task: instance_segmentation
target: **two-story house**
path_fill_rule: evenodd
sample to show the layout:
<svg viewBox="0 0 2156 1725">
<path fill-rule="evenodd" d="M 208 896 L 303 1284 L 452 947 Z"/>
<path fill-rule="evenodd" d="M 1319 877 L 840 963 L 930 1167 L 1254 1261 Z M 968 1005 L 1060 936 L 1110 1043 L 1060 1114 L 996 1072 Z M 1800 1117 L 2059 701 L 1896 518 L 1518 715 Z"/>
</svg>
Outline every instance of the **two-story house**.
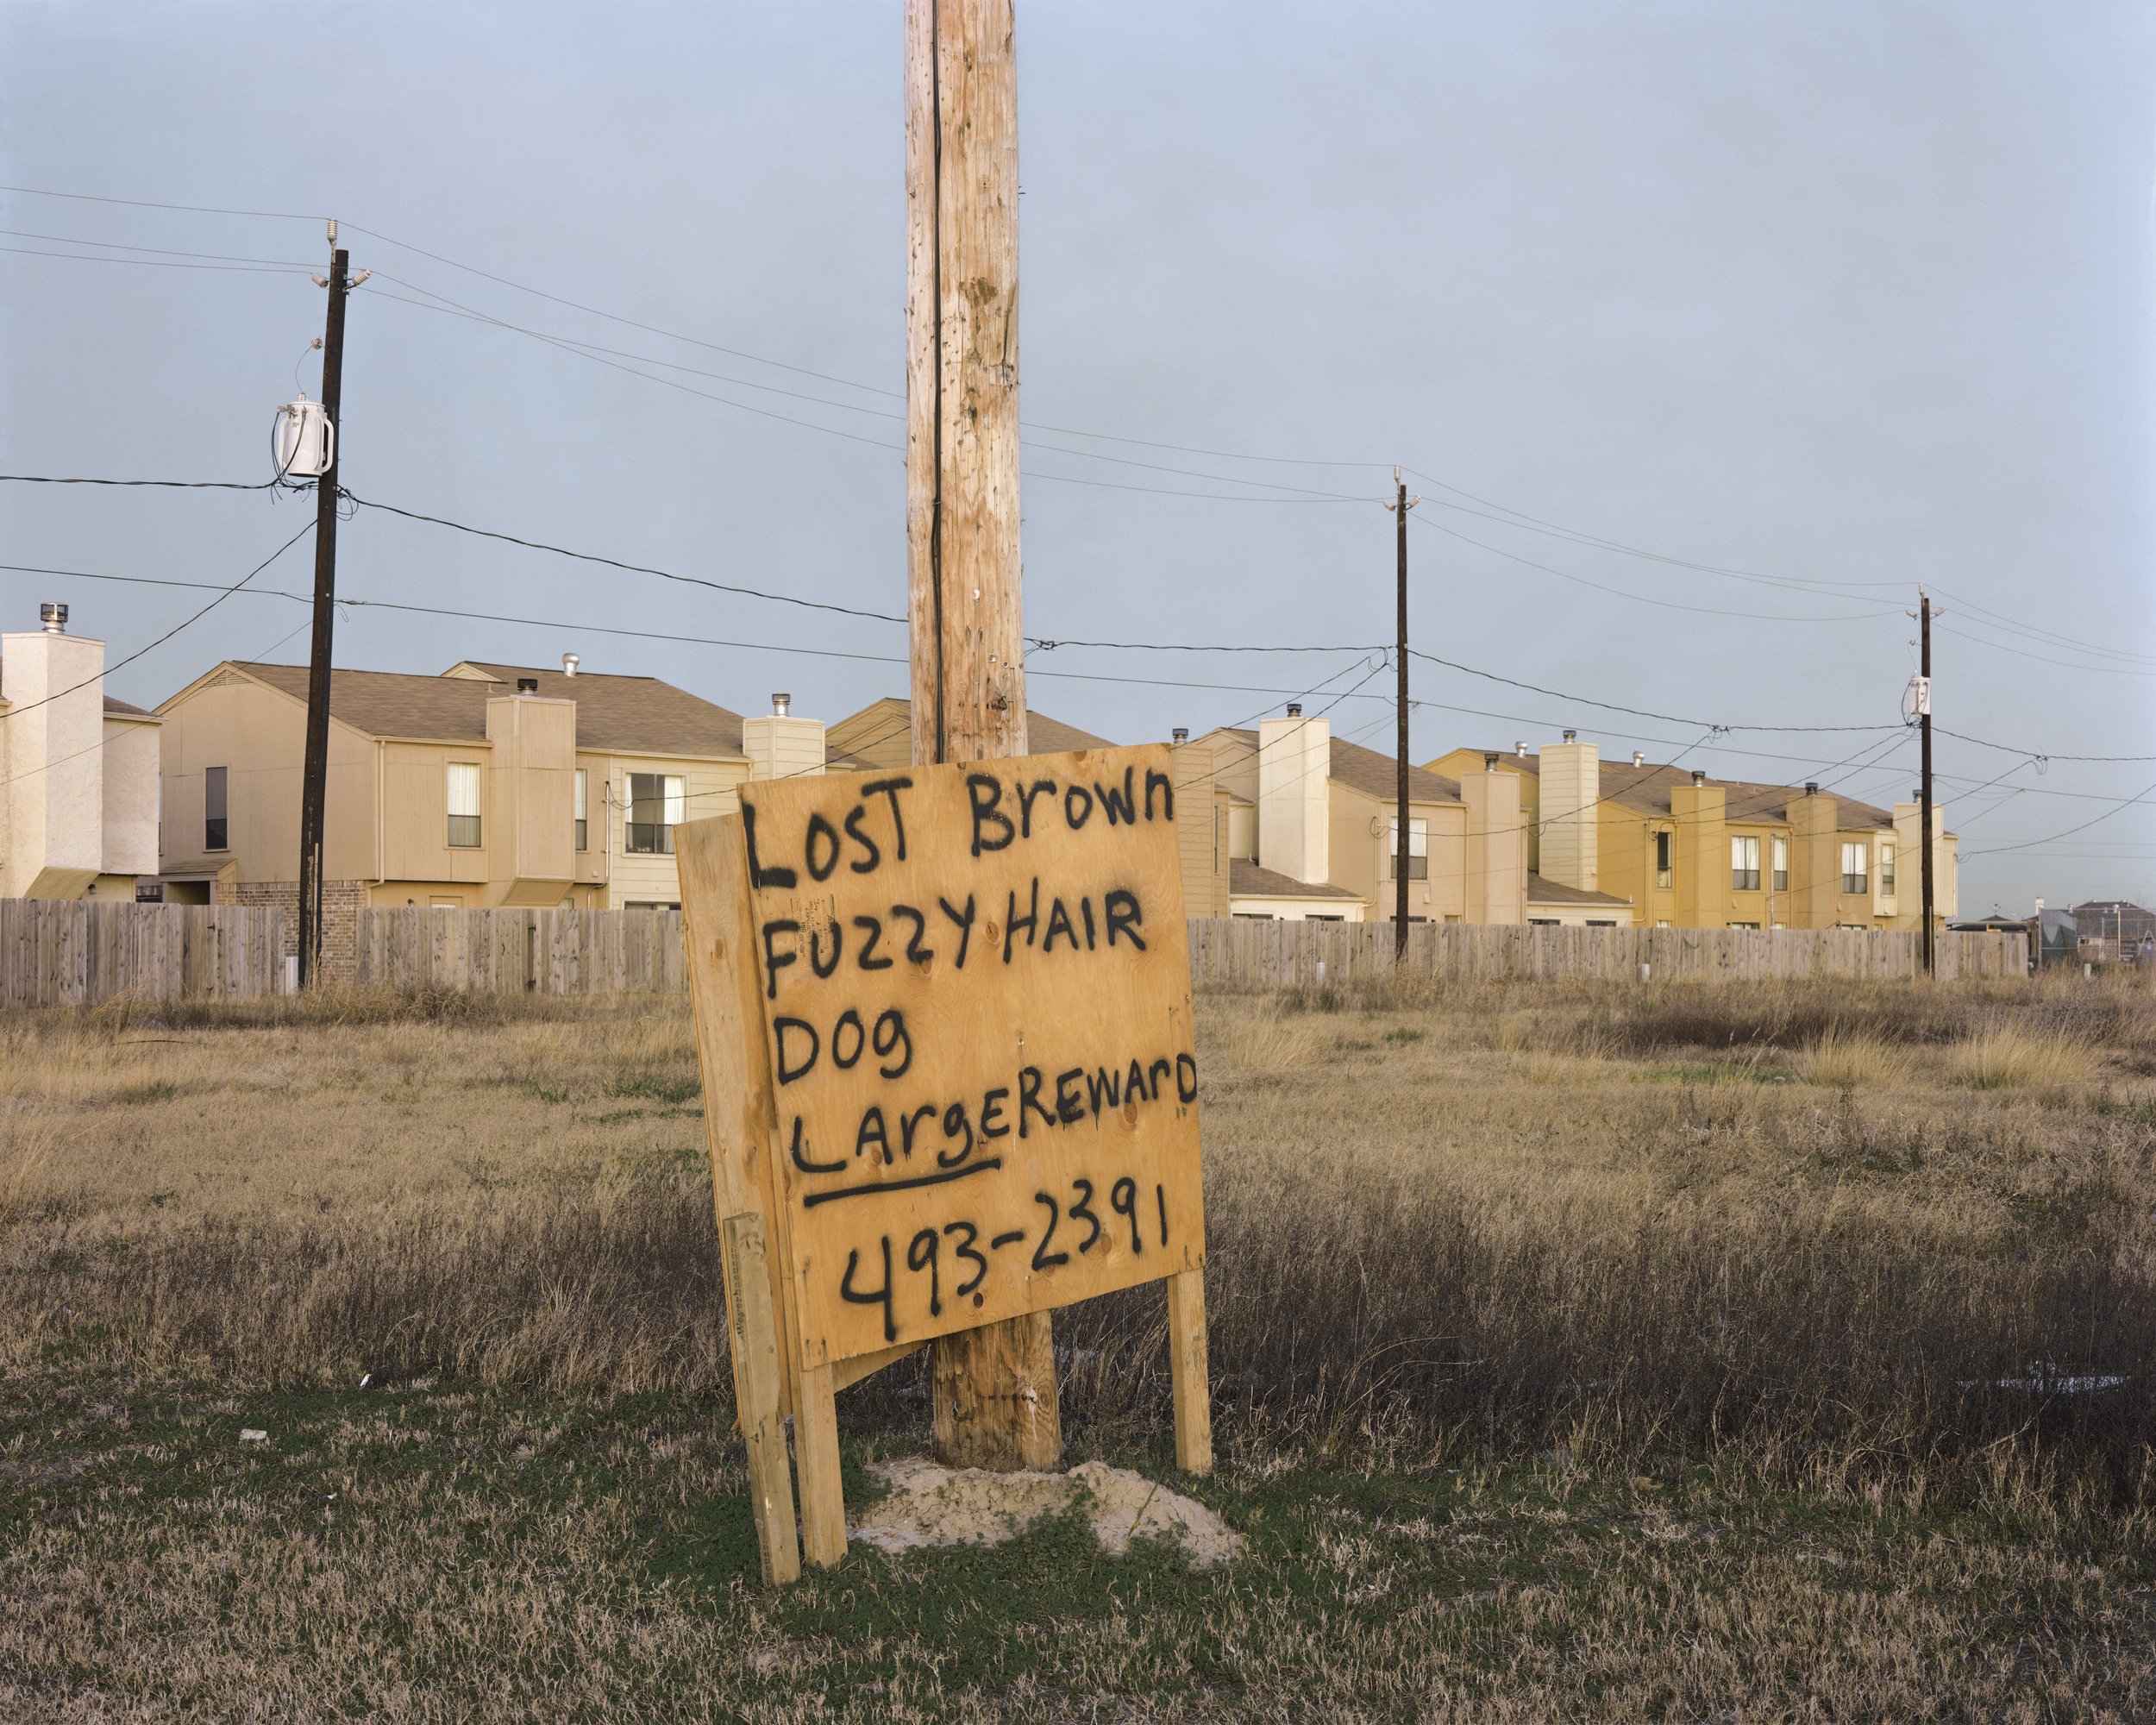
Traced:
<svg viewBox="0 0 2156 1725">
<path fill-rule="evenodd" d="M 558 671 L 465 660 L 438 676 L 339 669 L 332 674 L 323 868 L 325 962 L 333 965 L 353 935 L 359 906 L 679 907 L 672 830 L 688 819 L 732 811 L 743 780 L 823 769 L 824 725 L 784 710 L 749 719 L 657 679 L 580 672 L 574 655 Z M 225 662 L 163 702 L 163 877 L 172 899 L 297 905 L 298 840 L 308 673 L 304 667 Z"/>
<path fill-rule="evenodd" d="M 1231 914 L 1243 917 L 1358 921 L 1394 918 L 1397 900 L 1398 773 L 1395 759 L 1331 734 L 1329 720 L 1290 703 L 1283 717 L 1263 720 L 1256 730 L 1222 727 L 1198 740 L 1213 754 L 1229 859 Z M 1408 913 L 1410 920 L 1516 925 L 1539 916 L 1539 882 L 1527 870 L 1526 822 L 1520 805 L 1518 779 L 1477 761 L 1452 777 L 1412 767 L 1408 775 Z M 1630 922 L 1631 906 L 1612 894 L 1564 893 L 1563 920 Z"/>
<path fill-rule="evenodd" d="M 1597 748 L 1566 731 L 1563 742 L 1531 752 L 1523 742 L 1504 755 L 1459 748 L 1428 763 L 1435 770 L 1452 770 L 1479 759 L 1518 779 L 1530 828 L 1530 867 L 1567 888 L 1616 892 L 1634 904 L 1644 924 L 1678 927 L 1915 928 L 1921 920 L 1921 814 L 1916 800 L 1884 809 L 1808 784 L 1799 787 L 1711 779 L 1704 771 L 1645 761 L 1602 762 Z M 1958 913 L 1957 841 L 1934 806 L 1934 908 L 1941 925 Z"/>
<path fill-rule="evenodd" d="M 67 605 L 42 605 L 40 630 L 0 633 L 0 898 L 133 900 L 141 877 L 156 875 L 160 724 L 154 716 L 103 693 L 104 642 L 66 632 Z"/>
</svg>

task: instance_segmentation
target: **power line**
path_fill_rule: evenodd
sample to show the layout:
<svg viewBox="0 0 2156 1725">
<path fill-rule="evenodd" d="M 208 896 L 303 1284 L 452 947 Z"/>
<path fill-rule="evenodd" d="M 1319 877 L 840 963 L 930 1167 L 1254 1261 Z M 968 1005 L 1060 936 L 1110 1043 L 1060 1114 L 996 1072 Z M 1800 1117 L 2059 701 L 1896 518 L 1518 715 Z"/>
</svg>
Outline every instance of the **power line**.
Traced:
<svg viewBox="0 0 2156 1725">
<path fill-rule="evenodd" d="M 1411 656 L 1469 674 L 1537 693 L 1633 716 L 1651 718 L 1687 726 L 1707 725 L 1712 735 L 1738 731 L 1800 732 L 1873 732 L 1905 728 L 1900 725 L 1849 725 L 1732 724 L 1682 717 L 1605 702 L 1489 672 L 1418 649 L 1411 649 Z"/>
<path fill-rule="evenodd" d="M 253 492 L 275 489 L 287 483 L 279 478 L 254 483 L 84 477 L 65 477 L 0 474 L 0 481 L 65 486 L 187 489 L 211 489 Z M 290 486 L 293 489 L 306 489 L 303 486 Z"/>
<path fill-rule="evenodd" d="M 2116 802 L 2114 806 L 2076 825 L 2047 836 L 2018 844 L 1993 846 L 1969 853 L 1965 860 L 1972 860 L 1977 857 L 2019 851 L 2050 844 L 2093 826 L 2130 807 L 2145 802 L 2156 793 L 2156 782 L 2152 784 L 2133 796 Z"/>
<path fill-rule="evenodd" d="M 0 235 L 83 247 L 97 247 L 110 250 L 147 253 L 160 256 L 213 260 L 226 263 L 269 267 L 275 268 L 312 272 L 317 267 L 295 260 L 274 260 L 133 245 L 128 243 L 1 229 Z"/>
<path fill-rule="evenodd" d="M 139 267 L 216 272 L 293 274 L 306 273 L 304 267 L 264 266 L 184 261 L 175 259 L 100 256 L 93 254 L 49 251 L 33 248 L 0 245 L 0 254 Z"/>
</svg>

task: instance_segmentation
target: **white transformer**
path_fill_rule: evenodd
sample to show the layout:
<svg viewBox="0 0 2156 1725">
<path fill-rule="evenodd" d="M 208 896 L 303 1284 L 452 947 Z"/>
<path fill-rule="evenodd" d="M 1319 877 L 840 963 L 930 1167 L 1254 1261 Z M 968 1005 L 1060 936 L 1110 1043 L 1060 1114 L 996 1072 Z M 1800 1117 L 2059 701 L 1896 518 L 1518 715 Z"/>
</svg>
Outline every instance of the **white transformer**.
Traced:
<svg viewBox="0 0 2156 1725">
<path fill-rule="evenodd" d="M 328 418 L 322 404 L 303 397 L 278 409 L 273 427 L 273 455 L 279 477 L 318 477 L 328 470 L 334 460 L 335 429 Z"/>
</svg>

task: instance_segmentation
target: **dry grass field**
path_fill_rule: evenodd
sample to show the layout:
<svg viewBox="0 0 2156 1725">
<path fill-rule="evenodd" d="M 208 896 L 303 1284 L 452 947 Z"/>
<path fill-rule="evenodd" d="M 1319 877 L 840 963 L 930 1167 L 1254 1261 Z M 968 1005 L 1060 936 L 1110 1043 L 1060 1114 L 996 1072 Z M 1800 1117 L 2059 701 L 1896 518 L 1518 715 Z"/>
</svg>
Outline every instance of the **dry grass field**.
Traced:
<svg viewBox="0 0 2156 1725">
<path fill-rule="evenodd" d="M 1164 1551 L 1108 1560 L 1066 1526 L 987 1552 L 852 1556 L 784 1596 L 760 1592 L 728 1403 L 712 1218 L 686 1003 L 348 1000 L 22 1015 L 0 1022 L 0 1716 L 62 1719 L 1551 1718 L 2136 1717 L 2155 1711 L 2156 995 L 2077 979 L 2039 987 L 1497 988 L 1354 999 L 1213 996 L 1200 1004 L 1219 1477 L 1200 1490 L 1252 1539 L 1243 1563 L 1200 1575 Z M 1157 1289 L 1059 1314 L 1071 1452 L 1162 1470 L 1168 1388 Z M 921 1374 L 901 1366 L 842 1401 L 849 1465 L 925 1441 Z"/>
</svg>

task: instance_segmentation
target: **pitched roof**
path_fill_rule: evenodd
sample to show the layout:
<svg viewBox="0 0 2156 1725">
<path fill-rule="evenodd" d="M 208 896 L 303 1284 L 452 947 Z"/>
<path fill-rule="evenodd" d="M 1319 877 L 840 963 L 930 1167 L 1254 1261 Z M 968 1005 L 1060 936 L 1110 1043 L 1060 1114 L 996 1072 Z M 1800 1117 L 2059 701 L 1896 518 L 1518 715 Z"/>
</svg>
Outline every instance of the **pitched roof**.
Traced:
<svg viewBox="0 0 2156 1725">
<path fill-rule="evenodd" d="M 740 716 L 656 679 L 583 674 L 571 680 L 558 671 L 481 664 L 487 676 L 429 675 L 337 669 L 331 673 L 331 716 L 366 734 L 455 742 L 485 742 L 487 699 L 513 692 L 517 677 L 536 677 L 542 694 L 573 699 L 577 703 L 577 746 L 582 748 L 667 755 L 738 757 L 742 751 Z M 308 668 L 229 661 L 240 670 L 304 703 L 307 694 Z"/>
<path fill-rule="evenodd" d="M 147 710 L 108 694 L 103 697 L 103 710 L 107 714 L 129 717 L 149 718 L 154 717 Z"/>
<path fill-rule="evenodd" d="M 826 745 L 835 765 L 843 762 L 862 768 L 886 768 L 907 765 L 912 762 L 910 699 L 888 696 L 829 726 Z M 1114 746 L 1110 740 L 1081 730 L 1029 708 L 1027 714 L 1028 747 L 1031 753 L 1055 753 Z"/>
<path fill-rule="evenodd" d="M 1532 905 L 1583 905 L 1630 908 L 1631 901 L 1624 897 L 1576 888 L 1548 880 L 1539 873 L 1529 871 L 1526 875 L 1526 902 Z"/>
<path fill-rule="evenodd" d="M 578 702 L 578 746 L 617 751 L 702 756 L 738 756 L 743 752 L 742 715 L 656 678 L 580 672 L 572 678 L 560 669 L 469 661 L 462 662 L 498 678 L 503 686 L 491 693 L 512 693 L 518 678 L 536 679 L 540 695 Z"/>
<path fill-rule="evenodd" d="M 1604 800 L 1652 815 L 1671 816 L 1670 791 L 1690 781 L 1691 769 L 1673 765 L 1599 761 L 1599 794 Z M 1787 803 L 1805 794 L 1801 787 L 1709 778 L 1708 783 L 1726 792 L 1725 819 L 1733 821 L 1778 821 L 1787 819 Z M 1839 793 L 1827 793 L 1838 798 L 1842 826 L 1891 830 L 1895 823 L 1891 812 Z M 1539 755 L 1506 750 L 1500 755 L 1500 764 L 1539 777 Z"/>
<path fill-rule="evenodd" d="M 1330 778 L 1388 803 L 1397 798 L 1396 758 L 1335 737 L 1330 742 Z M 1420 803 L 1457 804 L 1460 800 L 1458 781 L 1411 764 L 1408 775 L 1410 801 Z M 1237 737 L 1256 750 L 1259 743 L 1259 731 L 1249 729 L 1226 728 L 1225 733 Z"/>
<path fill-rule="evenodd" d="M 1268 898 L 1307 898 L 1363 902 L 1362 895 L 1330 883 L 1303 881 L 1270 869 L 1248 859 L 1230 859 L 1230 896 Z"/>
</svg>

